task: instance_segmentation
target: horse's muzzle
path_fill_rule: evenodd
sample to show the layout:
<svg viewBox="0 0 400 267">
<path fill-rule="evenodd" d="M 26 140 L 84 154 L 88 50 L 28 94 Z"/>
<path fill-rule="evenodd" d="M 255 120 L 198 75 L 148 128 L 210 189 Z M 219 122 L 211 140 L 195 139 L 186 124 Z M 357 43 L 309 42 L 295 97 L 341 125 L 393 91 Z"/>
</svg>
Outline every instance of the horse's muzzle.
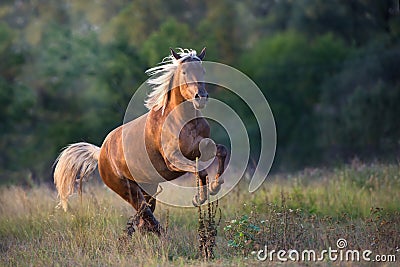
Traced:
<svg viewBox="0 0 400 267">
<path fill-rule="evenodd" d="M 196 110 L 197 109 L 203 109 L 205 107 L 208 100 L 208 93 L 207 93 L 203 96 L 198 95 L 200 94 L 196 94 L 194 99 L 193 100 L 193 104 Z"/>
</svg>

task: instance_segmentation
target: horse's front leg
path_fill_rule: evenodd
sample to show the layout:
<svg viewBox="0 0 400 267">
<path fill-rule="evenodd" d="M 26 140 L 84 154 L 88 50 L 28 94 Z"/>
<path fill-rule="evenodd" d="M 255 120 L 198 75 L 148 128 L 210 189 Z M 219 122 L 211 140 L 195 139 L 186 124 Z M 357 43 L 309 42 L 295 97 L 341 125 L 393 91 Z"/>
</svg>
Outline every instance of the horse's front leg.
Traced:
<svg viewBox="0 0 400 267">
<path fill-rule="evenodd" d="M 225 169 L 225 161 L 227 154 L 227 150 L 225 146 L 218 143 L 217 148 L 216 156 L 218 160 L 218 170 L 214 181 L 210 183 L 209 189 L 211 195 L 216 195 L 220 190 L 221 186 L 224 182 L 224 181 L 221 176 Z"/>
<path fill-rule="evenodd" d="M 180 151 L 170 149 L 168 156 L 169 157 L 165 156 L 164 159 L 168 169 L 172 171 L 180 171 L 184 170 L 191 173 L 196 173 L 196 163 L 180 156 L 182 155 Z M 207 173 L 204 169 L 198 172 L 199 180 L 198 192 L 193 198 L 192 202 L 194 206 L 199 206 L 205 202 L 207 198 L 206 182 L 207 178 Z"/>
<path fill-rule="evenodd" d="M 204 203 L 207 199 L 207 187 L 206 189 L 207 183 L 206 185 L 207 179 L 207 172 L 204 170 L 202 170 L 198 172 L 199 179 L 198 190 L 197 194 L 195 194 L 192 201 L 193 205 L 197 207 Z"/>
</svg>

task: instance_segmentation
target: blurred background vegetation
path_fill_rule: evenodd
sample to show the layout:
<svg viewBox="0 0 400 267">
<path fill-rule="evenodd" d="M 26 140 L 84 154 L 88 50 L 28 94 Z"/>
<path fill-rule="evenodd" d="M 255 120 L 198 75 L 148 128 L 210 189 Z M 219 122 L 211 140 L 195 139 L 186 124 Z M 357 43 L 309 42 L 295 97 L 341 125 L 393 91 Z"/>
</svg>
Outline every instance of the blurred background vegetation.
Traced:
<svg viewBox="0 0 400 267">
<path fill-rule="evenodd" d="M 274 171 L 289 171 L 311 166 L 339 164 L 355 157 L 365 160 L 394 161 L 399 159 L 400 153 L 400 17 L 398 0 L 300 0 L 187 1 L 107 0 L 1 0 L 0 8 L 0 183 L 32 181 L 51 181 L 52 164 L 61 148 L 70 143 L 84 141 L 100 145 L 108 132 L 122 123 L 124 112 L 133 93 L 146 79 L 144 71 L 158 62 L 167 55 L 169 47 L 207 48 L 207 60 L 228 64 L 242 71 L 253 79 L 262 90 L 270 104 L 277 124 L 278 144 Z M 251 119 L 248 125 L 251 139 L 258 145 L 258 131 Z M 251 116 L 241 101 L 234 105 L 244 118 Z M 227 91 L 216 90 L 215 95 L 222 98 Z M 237 101 L 233 96 L 227 101 Z"/>
</svg>

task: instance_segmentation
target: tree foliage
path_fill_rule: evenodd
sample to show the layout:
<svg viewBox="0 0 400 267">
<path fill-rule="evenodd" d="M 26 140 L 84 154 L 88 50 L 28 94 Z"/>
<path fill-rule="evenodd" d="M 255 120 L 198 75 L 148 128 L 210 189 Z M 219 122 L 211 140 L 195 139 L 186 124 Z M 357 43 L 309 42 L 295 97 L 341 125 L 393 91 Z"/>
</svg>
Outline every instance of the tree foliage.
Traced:
<svg viewBox="0 0 400 267">
<path fill-rule="evenodd" d="M 348 0 L 326 1 L 320 0 L 298 1 L 288 0 L 224 1 L 149 1 L 139 0 L 53 1 L 49 0 L 23 1 L 4 1 L 0 3 L 0 146 L 0 179 L 16 181 L 30 176 L 39 180 L 50 180 L 51 166 L 61 148 L 69 143 L 85 140 L 100 145 L 107 133 L 121 123 L 127 105 L 133 93 L 146 79 L 144 71 L 158 63 L 167 55 L 169 47 L 191 47 L 197 49 L 207 46 L 207 59 L 229 64 L 246 73 L 257 83 L 270 103 L 276 120 L 278 136 L 278 152 L 275 167 L 285 170 L 307 166 L 346 160 L 355 156 L 371 159 L 394 158 L 400 155 L 400 128 L 398 124 L 400 89 L 398 66 L 400 59 L 400 17 L 394 1 Z M 216 89 L 215 94 L 231 103 L 247 123 L 250 136 L 258 146 L 259 133 L 254 117 L 243 102 Z M 221 134 L 220 138 L 226 138 L 226 134 Z"/>
</svg>

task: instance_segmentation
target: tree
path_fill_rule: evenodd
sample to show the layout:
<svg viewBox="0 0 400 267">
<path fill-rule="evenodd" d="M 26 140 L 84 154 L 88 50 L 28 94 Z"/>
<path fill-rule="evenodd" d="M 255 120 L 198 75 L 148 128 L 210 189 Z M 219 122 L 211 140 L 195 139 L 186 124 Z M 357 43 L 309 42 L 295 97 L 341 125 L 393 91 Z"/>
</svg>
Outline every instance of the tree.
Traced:
<svg viewBox="0 0 400 267">
<path fill-rule="evenodd" d="M 301 164 L 312 164 L 318 158 L 317 145 L 317 133 L 314 110 L 318 103 L 320 92 L 320 85 L 326 77 L 337 71 L 346 55 L 346 47 L 342 41 L 329 34 L 318 37 L 314 40 L 308 40 L 305 36 L 289 31 L 261 41 L 251 50 L 244 54 L 242 61 L 244 69 L 260 86 L 271 106 L 277 126 L 278 140 L 278 159 L 285 158 L 285 162 L 291 162 L 292 167 Z"/>
<path fill-rule="evenodd" d="M 0 156 L 0 169 L 5 171 L 0 176 L 0 180 L 11 180 L 16 177 L 12 173 L 16 172 L 20 175 L 20 171 L 25 169 L 29 160 L 24 153 L 24 147 L 28 143 L 25 137 L 25 132 L 30 130 L 32 126 L 31 120 L 34 115 L 33 107 L 36 105 L 36 97 L 31 88 L 25 86 L 18 81 L 17 77 L 21 72 L 22 67 L 28 54 L 24 51 L 17 50 L 14 43 L 15 37 L 10 28 L 4 23 L 0 23 L 0 122 L 0 148 L 2 152 Z"/>
<path fill-rule="evenodd" d="M 371 160 L 377 155 L 393 155 L 398 154 L 400 130 L 398 126 L 398 116 L 400 109 L 397 104 L 400 100 L 400 79 L 396 68 L 400 59 L 399 44 L 391 45 L 388 39 L 374 42 L 360 50 L 354 51 L 346 62 L 342 70 L 324 83 L 320 107 L 321 111 L 320 124 L 322 134 L 321 145 L 326 152 L 326 157 L 334 157 L 348 158 L 357 155 Z"/>
<path fill-rule="evenodd" d="M 175 48 L 178 46 L 182 48 L 195 48 L 195 40 L 193 40 L 188 25 L 179 22 L 173 18 L 169 18 L 161 25 L 159 29 L 153 32 L 146 41 L 142 44 L 141 50 L 143 57 L 147 59 L 146 62 L 149 67 L 154 66 L 169 54 L 169 47 Z M 202 49 L 200 47 L 196 49 Z"/>
</svg>

